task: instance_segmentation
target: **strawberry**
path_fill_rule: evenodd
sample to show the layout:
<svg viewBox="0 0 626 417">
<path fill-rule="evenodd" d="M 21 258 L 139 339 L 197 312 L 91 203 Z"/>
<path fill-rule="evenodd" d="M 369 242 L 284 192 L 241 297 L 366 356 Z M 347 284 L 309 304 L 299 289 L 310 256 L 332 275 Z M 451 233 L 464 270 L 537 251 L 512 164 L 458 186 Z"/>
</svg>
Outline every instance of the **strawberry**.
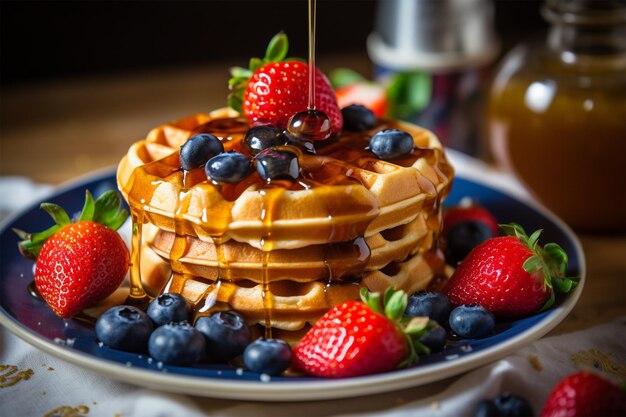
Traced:
<svg viewBox="0 0 626 417">
<path fill-rule="evenodd" d="M 577 278 L 566 278 L 567 256 L 560 246 L 554 243 L 548 243 L 543 248 L 538 245 L 541 229 L 528 237 L 520 225 L 514 224 L 501 226 L 508 236 L 492 238 L 476 246 L 458 266 L 444 289 L 452 304 L 457 305 L 477 303 L 488 309 L 497 317 L 515 318 L 527 316 L 551 306 L 555 299 L 554 289 L 563 292 L 569 292 L 577 283 Z"/>
<path fill-rule="evenodd" d="M 231 69 L 229 104 L 231 107 L 247 116 L 253 125 L 269 124 L 281 128 L 285 128 L 290 117 L 299 112 L 307 110 L 308 106 L 309 84 L 309 65 L 298 60 L 286 59 L 288 47 L 288 39 L 284 33 L 279 33 L 270 41 L 264 58 L 251 58 L 248 69 L 237 67 Z M 342 130 L 343 122 L 341 113 L 336 100 L 335 94 L 327 78 L 323 73 L 316 69 L 315 76 L 315 99 L 316 109 L 326 113 L 330 120 L 333 133 Z"/>
<path fill-rule="evenodd" d="M 407 296 L 404 292 L 390 289 L 384 294 L 386 302 L 381 305 L 380 293 L 369 294 L 362 290 L 361 297 L 363 301 L 348 301 L 335 306 L 322 316 L 306 334 L 294 350 L 294 366 L 305 373 L 316 376 L 337 378 L 358 376 L 387 371 L 403 365 L 407 365 L 416 361 L 418 353 L 428 353 L 429 349 L 417 340 L 436 325 L 426 317 L 404 318 L 403 314 L 407 303 Z"/>
<path fill-rule="evenodd" d="M 541 413 L 541 417 L 591 417 L 595 416 L 612 417 L 620 417 L 626 415 L 626 396 L 624 390 L 611 382 L 595 374 L 587 372 L 578 372 L 564 378 L 554 387 L 547 400 Z"/>
<path fill-rule="evenodd" d="M 353 104 L 359 104 L 364 106 L 371 110 L 377 117 L 385 117 L 387 106 L 387 101 L 385 88 L 378 84 L 371 82 L 364 81 L 343 86 L 336 89 L 335 93 L 337 98 L 337 102 L 340 108 Z"/>
<path fill-rule="evenodd" d="M 44 202 L 41 206 L 55 220 L 56 224 L 44 232 L 29 234 L 19 230 L 14 230 L 23 239 L 18 245 L 23 256 L 36 259 L 35 284 L 38 292 L 56 314 L 63 318 L 68 318 L 108 296 L 122 283 L 129 266 L 129 251 L 124 241 L 115 230 L 121 226 L 129 215 L 125 210 L 119 211 L 120 199 L 116 192 L 108 191 L 95 200 L 87 190 L 85 203 L 78 222 L 71 223 L 69 216 L 59 205 Z"/>
</svg>

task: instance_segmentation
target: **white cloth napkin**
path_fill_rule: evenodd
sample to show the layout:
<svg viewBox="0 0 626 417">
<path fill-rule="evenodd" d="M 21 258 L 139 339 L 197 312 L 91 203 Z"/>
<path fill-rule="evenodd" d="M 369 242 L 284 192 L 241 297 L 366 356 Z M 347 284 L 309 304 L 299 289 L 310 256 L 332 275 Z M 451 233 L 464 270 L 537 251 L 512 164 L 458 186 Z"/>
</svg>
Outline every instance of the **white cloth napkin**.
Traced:
<svg viewBox="0 0 626 417">
<path fill-rule="evenodd" d="M 626 351 L 624 340 L 626 317 L 613 322 L 574 333 L 542 339 L 506 358 L 463 375 L 427 385 L 390 393 L 338 400 L 290 403 L 267 403 L 223 400 L 166 393 L 118 382 L 60 360 L 34 348 L 4 329 L 0 327 L 0 416 L 29 417 L 50 416 L 77 417 L 133 417 L 206 416 L 235 417 L 325 416 L 396 417 L 421 416 L 454 417 L 471 416 L 475 406 L 481 399 L 492 397 L 506 391 L 527 397 L 538 414 L 551 388 L 560 378 L 581 368 L 591 368 L 609 375 L 626 376 Z M 0 213 L 4 215 L 18 209 L 18 203 L 26 205 L 40 198 L 51 189 L 18 177 L 0 177 Z M 523 199 L 528 198 L 527 194 L 511 177 L 492 170 L 482 163 L 454 152 L 449 153 L 458 174 L 471 178 L 478 176 L 495 187 L 503 188 Z"/>
</svg>

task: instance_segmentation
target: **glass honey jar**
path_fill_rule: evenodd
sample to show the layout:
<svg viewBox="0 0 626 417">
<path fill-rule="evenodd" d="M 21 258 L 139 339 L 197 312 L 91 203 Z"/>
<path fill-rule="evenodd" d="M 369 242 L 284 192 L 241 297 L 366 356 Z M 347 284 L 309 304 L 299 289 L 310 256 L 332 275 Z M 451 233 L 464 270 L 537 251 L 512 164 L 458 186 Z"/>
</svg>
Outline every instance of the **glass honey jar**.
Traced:
<svg viewBox="0 0 626 417">
<path fill-rule="evenodd" d="M 514 48 L 502 62 L 492 84 L 488 104 L 487 117 L 489 140 L 492 153 L 498 163 L 515 174 L 539 200 L 578 232 L 609 233 L 622 234 L 626 229 L 626 6 L 622 0 L 547 0 L 541 12 L 551 25 L 545 37 L 533 39 Z"/>
</svg>

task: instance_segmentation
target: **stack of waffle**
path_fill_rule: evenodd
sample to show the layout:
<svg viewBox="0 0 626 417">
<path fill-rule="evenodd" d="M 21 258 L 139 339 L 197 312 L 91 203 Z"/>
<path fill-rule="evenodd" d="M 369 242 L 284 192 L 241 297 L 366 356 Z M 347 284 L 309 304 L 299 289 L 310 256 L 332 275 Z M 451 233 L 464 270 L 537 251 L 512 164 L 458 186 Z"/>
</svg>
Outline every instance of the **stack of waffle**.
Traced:
<svg viewBox="0 0 626 417">
<path fill-rule="evenodd" d="M 180 147 L 191 135 L 210 132 L 221 140 L 225 149 L 243 152 L 241 144 L 249 123 L 231 110 L 219 110 L 210 114 L 195 115 L 153 129 L 146 139 L 133 144 L 118 166 L 118 186 L 131 207 L 136 233 L 143 241 L 133 245 L 133 262 L 140 262 L 143 287 L 152 294 L 164 291 L 179 292 L 193 304 L 198 315 L 220 308 L 231 308 L 241 313 L 250 323 L 290 332 L 300 331 L 334 305 L 347 300 L 357 299 L 361 287 L 380 292 L 391 286 L 411 292 L 426 288 L 433 278 L 443 273 L 443 264 L 436 247 L 441 218 L 441 202 L 449 190 L 453 174 L 437 139 L 431 132 L 410 124 L 383 120 L 373 130 L 357 133 L 345 132 L 337 137 L 316 145 L 315 154 L 298 149 L 300 169 L 299 180 L 264 182 L 255 172 L 238 184 L 215 184 L 207 179 L 202 168 L 187 172 L 181 170 L 178 153 Z M 390 128 L 397 128 L 411 133 L 416 147 L 412 154 L 392 161 L 380 160 L 366 148 L 373 133 Z"/>
</svg>

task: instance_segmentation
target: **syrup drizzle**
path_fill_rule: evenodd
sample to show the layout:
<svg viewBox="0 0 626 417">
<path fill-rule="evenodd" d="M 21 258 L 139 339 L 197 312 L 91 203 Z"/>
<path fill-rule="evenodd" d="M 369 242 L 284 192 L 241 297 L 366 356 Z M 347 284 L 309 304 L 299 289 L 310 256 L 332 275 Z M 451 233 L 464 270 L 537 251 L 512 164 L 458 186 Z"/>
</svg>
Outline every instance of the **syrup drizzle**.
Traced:
<svg viewBox="0 0 626 417">
<path fill-rule="evenodd" d="M 315 50 L 316 28 L 316 0 L 308 0 L 308 25 L 309 49 L 308 53 L 309 77 L 309 85 L 308 110 L 316 110 L 315 87 L 315 72 L 316 68 L 315 61 Z"/>
<path fill-rule="evenodd" d="M 330 138 L 333 133 L 330 117 L 322 111 L 316 109 L 315 79 L 316 75 L 315 56 L 316 7 L 316 0 L 308 0 L 308 26 L 309 48 L 308 77 L 309 86 L 308 91 L 308 106 L 306 111 L 301 111 L 293 115 L 289 120 L 287 125 L 286 134 L 293 141 L 302 143 L 310 152 L 315 153 L 315 147 L 312 142 L 326 140 Z"/>
<path fill-rule="evenodd" d="M 141 259 L 142 227 L 145 222 L 145 216 L 143 210 L 138 210 L 130 204 L 130 211 L 132 220 L 131 243 L 130 276 L 130 291 L 125 304 L 133 305 L 139 307 L 146 307 L 150 300 L 142 285 L 141 276 L 141 266 L 140 268 Z"/>
<path fill-rule="evenodd" d="M 264 313 L 265 338 L 268 339 L 272 338 L 272 312 L 274 305 L 273 296 L 271 292 L 269 275 L 270 267 L 270 256 L 274 246 L 272 231 L 272 226 L 275 214 L 278 210 L 277 204 L 279 204 L 281 194 L 286 190 L 279 186 L 271 186 L 271 185 L 259 191 L 263 197 L 263 206 L 261 212 L 261 219 L 263 226 L 263 230 L 260 243 L 262 250 L 262 262 L 261 266 L 262 276 L 262 294 Z"/>
</svg>

